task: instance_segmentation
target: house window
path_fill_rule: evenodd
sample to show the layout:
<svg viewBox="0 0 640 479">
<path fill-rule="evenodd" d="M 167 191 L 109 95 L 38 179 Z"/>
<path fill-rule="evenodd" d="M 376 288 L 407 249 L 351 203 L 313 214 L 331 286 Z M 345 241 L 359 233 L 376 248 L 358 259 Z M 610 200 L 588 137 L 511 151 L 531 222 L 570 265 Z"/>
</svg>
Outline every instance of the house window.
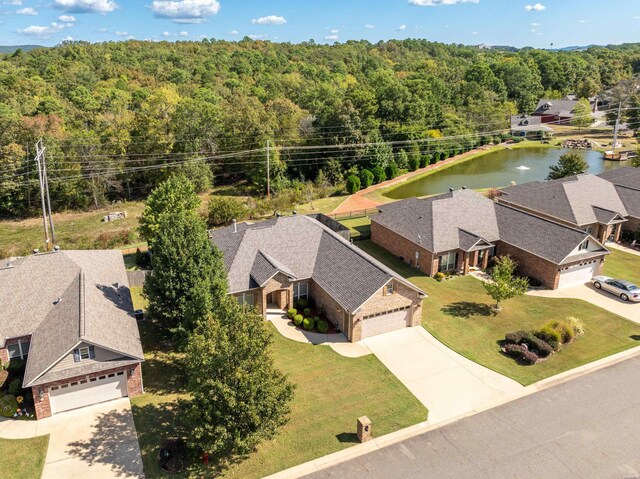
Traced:
<svg viewBox="0 0 640 479">
<path fill-rule="evenodd" d="M 301 299 L 308 299 L 308 283 L 297 283 L 293 285 L 293 292 L 294 300 Z"/>
<path fill-rule="evenodd" d="M 392 295 L 394 292 L 394 287 L 393 283 L 390 283 L 385 286 L 385 294 L 388 295 Z"/>
<path fill-rule="evenodd" d="M 28 341 L 23 342 L 22 340 L 18 342 L 7 346 L 8 353 L 9 355 L 9 359 L 24 359 L 27 357 L 30 347 L 30 342 Z"/>
<path fill-rule="evenodd" d="M 441 272 L 450 271 L 455 269 L 457 260 L 457 252 L 451 252 L 444 255 L 439 256 L 439 262 L 438 271 Z"/>
<path fill-rule="evenodd" d="M 74 358 L 74 362 L 79 362 L 84 360 L 93 359 L 95 358 L 95 350 L 94 346 L 88 346 L 83 347 L 74 349 L 73 354 Z"/>
<path fill-rule="evenodd" d="M 247 293 L 243 293 L 237 297 L 240 304 L 251 306 L 254 306 L 255 302 L 255 297 L 254 293 L 251 292 Z"/>
<path fill-rule="evenodd" d="M 592 226 L 587 226 L 589 227 L 586 227 L 583 231 L 588 234 L 592 234 Z"/>
<path fill-rule="evenodd" d="M 587 240 L 585 241 L 579 245 L 579 251 L 586 250 L 588 249 L 589 245 L 589 241 Z"/>
</svg>

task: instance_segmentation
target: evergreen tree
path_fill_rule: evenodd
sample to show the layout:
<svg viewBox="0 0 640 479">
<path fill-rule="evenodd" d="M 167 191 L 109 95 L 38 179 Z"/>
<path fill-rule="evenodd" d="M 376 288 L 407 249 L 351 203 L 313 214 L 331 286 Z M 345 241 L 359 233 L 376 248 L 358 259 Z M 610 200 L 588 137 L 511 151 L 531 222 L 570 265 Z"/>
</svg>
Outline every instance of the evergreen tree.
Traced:
<svg viewBox="0 0 640 479">
<path fill-rule="evenodd" d="M 574 153 L 569 153 L 561 156 L 557 164 L 550 166 L 550 172 L 547 178 L 548 180 L 564 178 L 566 177 L 584 173 L 589 169 L 588 165 L 586 161 L 581 155 Z"/>
<path fill-rule="evenodd" d="M 272 438 L 280 427 L 286 423 L 294 390 L 293 386 L 274 365 L 270 352 L 271 336 L 261 316 L 252 309 L 241 306 L 233 298 L 227 298 L 219 315 L 201 322 L 189 339 L 185 362 L 189 380 L 187 388 L 191 398 L 182 403 L 183 413 L 179 417 L 187 436 L 187 443 L 207 454 L 219 470 L 228 463 L 249 453 L 263 440 Z"/>
</svg>

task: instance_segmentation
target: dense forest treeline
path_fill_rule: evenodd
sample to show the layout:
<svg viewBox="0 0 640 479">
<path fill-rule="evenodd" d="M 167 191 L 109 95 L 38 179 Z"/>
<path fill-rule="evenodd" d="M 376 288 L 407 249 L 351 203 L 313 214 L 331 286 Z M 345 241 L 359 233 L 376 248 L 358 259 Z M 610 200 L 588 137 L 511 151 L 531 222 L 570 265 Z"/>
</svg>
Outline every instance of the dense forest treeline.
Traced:
<svg viewBox="0 0 640 479">
<path fill-rule="evenodd" d="M 484 143 L 508 126 L 508 114 L 531 111 L 542 95 L 557 99 L 571 92 L 586 98 L 640 72 L 640 44 L 565 52 L 526 49 L 513 52 L 411 40 L 370 43 L 365 41 L 331 45 L 272 43 L 246 39 L 237 43 L 221 41 L 160 43 L 134 41 L 97 44 L 70 41 L 54 48 L 0 55 L 0 216 L 22 216 L 34 213 L 38 205 L 38 186 L 34 160 L 35 141 L 43 137 L 54 209 L 84 208 L 114 200 L 143 196 L 171 172 L 184 171 L 201 190 L 215 183 L 246 182 L 258 192 L 265 192 L 266 141 L 270 142 L 271 184 L 275 192 L 297 182 L 316 179 L 321 169 L 320 181 L 340 183 L 356 166 L 374 168 L 441 151 L 446 155 Z"/>
</svg>

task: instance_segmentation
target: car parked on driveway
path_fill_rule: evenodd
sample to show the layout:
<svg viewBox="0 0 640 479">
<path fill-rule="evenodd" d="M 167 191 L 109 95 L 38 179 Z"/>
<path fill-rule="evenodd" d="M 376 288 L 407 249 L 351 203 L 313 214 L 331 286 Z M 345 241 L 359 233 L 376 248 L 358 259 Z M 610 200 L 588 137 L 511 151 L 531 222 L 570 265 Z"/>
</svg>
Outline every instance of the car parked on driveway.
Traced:
<svg viewBox="0 0 640 479">
<path fill-rule="evenodd" d="M 595 276 L 592 280 L 594 287 L 611 293 L 621 298 L 622 300 L 627 301 L 640 302 L 640 287 L 628 281 L 619 279 L 612 278 L 605 276 Z"/>
</svg>

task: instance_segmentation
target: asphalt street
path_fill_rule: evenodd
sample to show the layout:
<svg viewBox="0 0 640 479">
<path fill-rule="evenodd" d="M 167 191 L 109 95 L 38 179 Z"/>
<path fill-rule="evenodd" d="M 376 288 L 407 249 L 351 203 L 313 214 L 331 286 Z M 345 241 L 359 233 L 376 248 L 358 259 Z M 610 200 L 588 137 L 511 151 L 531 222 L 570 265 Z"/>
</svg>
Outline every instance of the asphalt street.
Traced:
<svg viewBox="0 0 640 479">
<path fill-rule="evenodd" d="M 349 478 L 381 479 L 385 478 L 414 479 L 475 478 L 524 478 L 631 479 L 640 478 L 640 358 L 634 358 L 512 402 L 313 474 L 305 477 L 310 479 Z"/>
</svg>

